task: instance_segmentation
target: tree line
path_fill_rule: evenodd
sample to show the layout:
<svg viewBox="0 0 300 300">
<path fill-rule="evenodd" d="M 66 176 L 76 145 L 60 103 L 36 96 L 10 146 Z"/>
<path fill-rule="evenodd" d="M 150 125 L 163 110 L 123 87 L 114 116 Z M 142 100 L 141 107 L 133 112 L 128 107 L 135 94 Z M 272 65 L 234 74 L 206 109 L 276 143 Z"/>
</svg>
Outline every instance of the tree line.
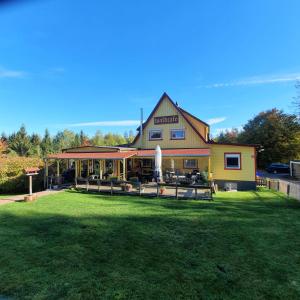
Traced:
<svg viewBox="0 0 300 300">
<path fill-rule="evenodd" d="M 36 133 L 28 134 L 24 125 L 22 125 L 18 131 L 9 135 L 2 133 L 0 137 L 0 153 L 5 153 L 11 155 L 16 155 L 24 157 L 30 157 L 34 156 L 39 157 L 44 157 L 49 154 L 59 152 L 63 149 L 67 148 L 91 145 L 102 146 L 110 146 L 128 144 L 132 142 L 134 138 L 134 134 L 132 130 L 123 134 L 110 133 L 104 134 L 99 130 L 91 137 L 90 137 L 82 131 L 78 133 L 66 129 L 57 133 L 52 137 L 47 129 L 46 129 L 43 137 Z"/>
<path fill-rule="evenodd" d="M 233 129 L 222 132 L 213 139 L 221 143 L 230 143 L 255 144 L 259 145 L 258 152 L 258 166 L 263 167 L 272 162 L 287 162 L 294 159 L 300 159 L 300 82 L 296 83 L 297 95 L 294 99 L 295 114 L 289 114 L 275 108 L 261 112 L 248 121 L 244 126 L 242 130 Z M 133 141 L 134 137 L 134 133 L 130 131 L 123 134 L 116 134 L 110 133 L 104 134 L 98 130 L 91 138 L 82 131 L 79 134 L 69 130 L 60 131 L 52 137 L 47 129 L 42 137 L 34 133 L 30 135 L 26 132 L 26 128 L 23 124 L 18 131 L 7 136 L 4 132 L 0 137 L 0 153 L 13 154 L 24 157 L 44 157 L 51 153 L 59 152 L 65 148 L 92 145 L 104 146 L 127 145 Z"/>
</svg>

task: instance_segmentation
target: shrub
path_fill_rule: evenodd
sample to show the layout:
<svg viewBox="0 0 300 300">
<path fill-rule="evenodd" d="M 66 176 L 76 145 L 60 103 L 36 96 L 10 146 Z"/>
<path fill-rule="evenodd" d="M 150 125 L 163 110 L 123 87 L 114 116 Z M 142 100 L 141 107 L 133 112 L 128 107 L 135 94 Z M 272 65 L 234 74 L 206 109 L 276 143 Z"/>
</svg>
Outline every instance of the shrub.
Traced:
<svg viewBox="0 0 300 300">
<path fill-rule="evenodd" d="M 24 169 L 30 167 L 39 167 L 40 169 L 39 175 L 33 177 L 33 190 L 36 191 L 41 190 L 43 183 L 43 161 L 39 158 L 31 157 L 7 156 L 5 157 L 0 157 L 0 193 L 22 193 L 28 191 L 28 177 L 24 173 Z"/>
</svg>

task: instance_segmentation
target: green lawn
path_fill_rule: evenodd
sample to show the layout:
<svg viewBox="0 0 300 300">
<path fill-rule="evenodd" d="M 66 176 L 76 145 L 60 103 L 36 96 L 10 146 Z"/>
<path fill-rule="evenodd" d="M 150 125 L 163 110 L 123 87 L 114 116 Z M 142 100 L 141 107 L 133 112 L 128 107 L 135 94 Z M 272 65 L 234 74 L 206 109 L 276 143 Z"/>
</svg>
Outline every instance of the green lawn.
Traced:
<svg viewBox="0 0 300 300">
<path fill-rule="evenodd" d="M 300 299 L 300 203 L 286 198 L 279 194 L 267 191 L 256 192 L 218 193 L 214 202 L 163 200 L 132 197 L 106 196 L 73 192 L 66 192 L 44 197 L 33 203 L 14 203 L 0 206 L 0 295 L 20 299 L 208 299 Z"/>
</svg>

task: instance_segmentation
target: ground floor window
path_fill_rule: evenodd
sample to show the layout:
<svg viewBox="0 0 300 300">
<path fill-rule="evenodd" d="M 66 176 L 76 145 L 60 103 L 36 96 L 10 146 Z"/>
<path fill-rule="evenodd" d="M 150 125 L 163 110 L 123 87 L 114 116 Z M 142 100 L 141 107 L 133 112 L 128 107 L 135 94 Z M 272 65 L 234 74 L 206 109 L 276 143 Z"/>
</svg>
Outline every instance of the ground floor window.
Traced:
<svg viewBox="0 0 300 300">
<path fill-rule="evenodd" d="M 241 168 L 241 153 L 224 153 L 224 165 L 225 169 L 234 170 L 240 170 Z"/>
<path fill-rule="evenodd" d="M 184 168 L 197 168 L 197 160 L 195 159 L 185 159 L 184 162 Z"/>
</svg>

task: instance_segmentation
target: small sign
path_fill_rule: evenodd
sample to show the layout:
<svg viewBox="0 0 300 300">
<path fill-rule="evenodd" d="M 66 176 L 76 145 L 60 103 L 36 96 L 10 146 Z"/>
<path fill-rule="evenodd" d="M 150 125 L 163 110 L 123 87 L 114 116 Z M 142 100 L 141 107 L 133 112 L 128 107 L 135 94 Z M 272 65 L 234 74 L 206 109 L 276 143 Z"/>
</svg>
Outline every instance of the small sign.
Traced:
<svg viewBox="0 0 300 300">
<path fill-rule="evenodd" d="M 178 115 L 171 115 L 173 116 L 168 116 L 154 117 L 154 123 L 155 125 L 166 124 L 170 124 L 177 123 L 179 122 L 179 118 Z"/>
</svg>

